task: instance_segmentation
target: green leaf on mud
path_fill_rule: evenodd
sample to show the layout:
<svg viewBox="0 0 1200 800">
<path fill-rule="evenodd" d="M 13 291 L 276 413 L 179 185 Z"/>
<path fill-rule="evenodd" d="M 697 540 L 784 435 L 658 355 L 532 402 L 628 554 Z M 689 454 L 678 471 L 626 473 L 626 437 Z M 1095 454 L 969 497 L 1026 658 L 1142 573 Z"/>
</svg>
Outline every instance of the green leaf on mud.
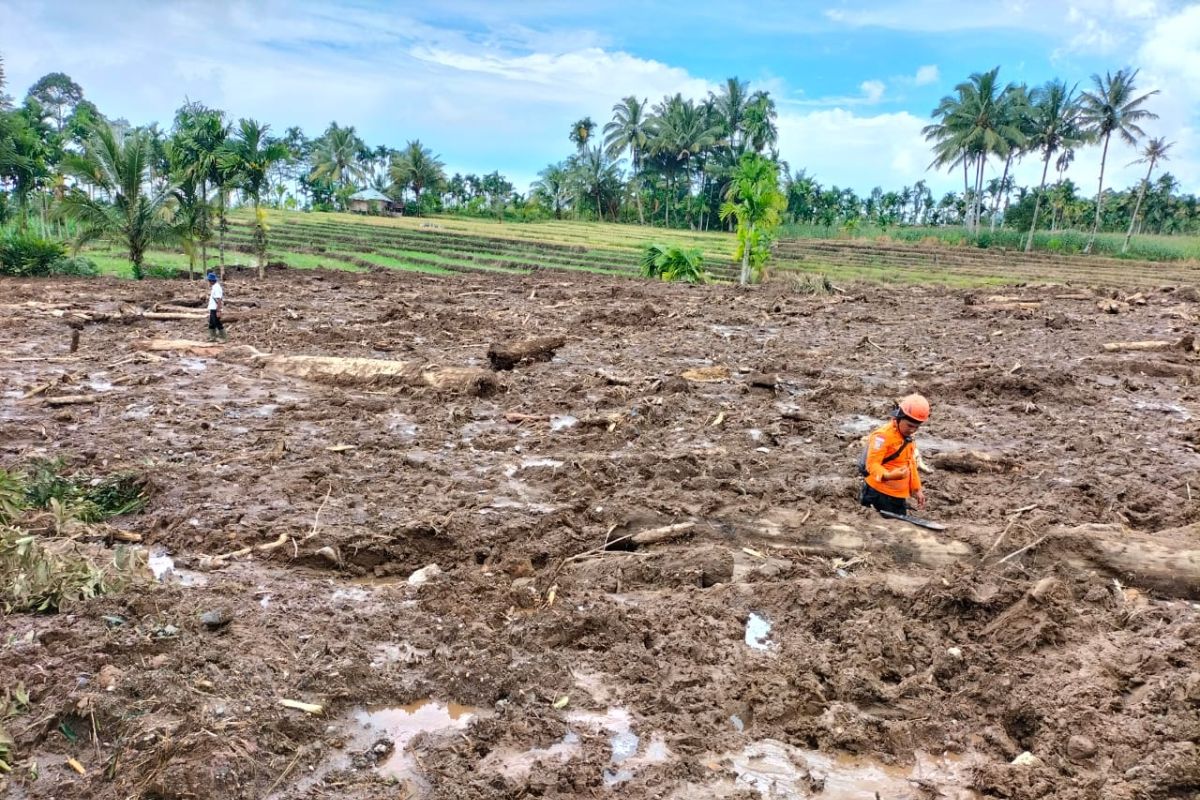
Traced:
<svg viewBox="0 0 1200 800">
<path fill-rule="evenodd" d="M 566 707 L 569 703 L 569 696 L 565 695 L 558 698 L 553 704 L 553 708 L 557 709 L 561 709 Z"/>
<path fill-rule="evenodd" d="M 60 722 L 58 729 L 60 733 L 71 742 L 74 743 L 78 741 L 78 736 L 66 722 Z"/>
</svg>

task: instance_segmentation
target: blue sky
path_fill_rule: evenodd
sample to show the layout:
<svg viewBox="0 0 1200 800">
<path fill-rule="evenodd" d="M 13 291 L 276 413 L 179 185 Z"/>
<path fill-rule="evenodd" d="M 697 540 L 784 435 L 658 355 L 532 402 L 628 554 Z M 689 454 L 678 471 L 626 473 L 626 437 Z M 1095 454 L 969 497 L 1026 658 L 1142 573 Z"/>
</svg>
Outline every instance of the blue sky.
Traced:
<svg viewBox="0 0 1200 800">
<path fill-rule="evenodd" d="M 354 125 L 369 144 L 396 146 L 416 137 L 439 153 L 451 172 L 502 170 L 523 189 L 543 166 L 568 155 L 570 122 L 587 114 L 603 125 L 616 101 L 629 93 L 655 101 L 677 91 L 699 98 L 734 74 L 772 92 L 780 109 L 780 156 L 824 182 L 865 191 L 927 180 L 936 192 L 962 185 L 958 176 L 926 172 L 929 154 L 920 132 L 937 100 L 970 73 L 1000 65 L 1002 79 L 1036 84 L 1056 75 L 1086 85 L 1091 73 L 1138 65 L 1143 87 L 1161 89 L 1152 106 L 1163 117 L 1146 128 L 1177 143 L 1169 168 L 1190 192 L 1200 190 L 1200 2 L 1161 0 L 1000 0 L 980 4 L 949 0 L 827 0 L 823 2 L 582 2 L 449 0 L 435 4 L 352 0 L 180 0 L 160 3 L 141 0 L 0 0 L 0 44 L 13 94 L 18 95 L 46 71 L 65 71 L 109 116 L 166 124 L 186 97 L 283 128 L 294 124 L 317 136 L 331 120 Z M 1134 182 L 1141 168 L 1125 166 L 1137 156 L 1122 145 L 1109 157 L 1110 178 L 1121 186 Z M 1099 148 L 1081 152 L 1070 175 L 1083 187 L 1095 187 Z M 1031 158 L 1019 168 L 1018 180 L 1036 183 L 1039 171 Z"/>
</svg>

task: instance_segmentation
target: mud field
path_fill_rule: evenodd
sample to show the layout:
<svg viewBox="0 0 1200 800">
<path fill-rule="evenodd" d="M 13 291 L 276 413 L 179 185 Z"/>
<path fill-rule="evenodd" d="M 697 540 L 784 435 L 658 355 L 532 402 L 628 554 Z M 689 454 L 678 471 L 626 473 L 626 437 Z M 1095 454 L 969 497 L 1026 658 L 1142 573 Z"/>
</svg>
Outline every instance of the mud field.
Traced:
<svg viewBox="0 0 1200 800">
<path fill-rule="evenodd" d="M 62 456 L 69 468 L 99 476 L 132 469 L 149 481 L 148 506 L 110 524 L 139 538 L 147 563 L 136 586 L 50 614 L 12 613 L 0 618 L 0 683 L 28 691 L 29 704 L 3 723 L 14 743 L 0 793 L 9 798 L 831 798 L 1200 798 L 1200 542 L 1199 361 L 1189 338 L 1200 310 L 1194 289 L 1116 297 L 1060 285 L 1005 289 L 1005 297 L 938 289 L 845 286 L 833 294 L 805 294 L 788 285 L 696 288 L 541 272 L 525 277 L 275 272 L 229 276 L 229 345 L 148 350 L 151 339 L 204 339 L 203 284 L 178 281 L 4 282 L 0 303 L 0 466 Z M 854 464 L 863 435 L 912 389 L 929 395 L 935 415 L 918 437 L 931 516 L 950 528 L 933 535 L 858 508 Z M 410 361 L 398 374 L 298 375 L 297 354 Z M 487 351 L 534 337 L 563 336 L 553 355 L 492 372 Z M 1105 342 L 1160 340 L 1165 350 L 1104 351 Z"/>
</svg>

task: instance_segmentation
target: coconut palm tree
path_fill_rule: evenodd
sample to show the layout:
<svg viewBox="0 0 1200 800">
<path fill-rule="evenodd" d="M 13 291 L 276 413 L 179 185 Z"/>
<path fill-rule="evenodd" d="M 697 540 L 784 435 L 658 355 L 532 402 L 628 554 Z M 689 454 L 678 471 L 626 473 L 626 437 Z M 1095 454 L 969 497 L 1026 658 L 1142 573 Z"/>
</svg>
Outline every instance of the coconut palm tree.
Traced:
<svg viewBox="0 0 1200 800">
<path fill-rule="evenodd" d="M 364 143 L 356 134 L 354 126 L 340 127 L 334 121 L 315 145 L 312 156 L 313 167 L 309 177 L 312 181 L 326 180 L 336 185 L 348 186 L 365 178 L 365 170 L 360 161 L 359 155 L 364 148 Z"/>
<path fill-rule="evenodd" d="M 1149 139 L 1142 151 L 1142 157 L 1130 163 L 1144 163 L 1148 165 L 1146 176 L 1141 183 L 1127 233 L 1122 246 L 1122 254 L 1126 253 L 1132 236 L 1137 218 L 1148 186 L 1149 186 L 1151 174 L 1157 162 L 1169 160 L 1168 153 L 1175 143 L 1167 143 L 1163 137 L 1154 137 Z"/>
<path fill-rule="evenodd" d="M 668 97 L 654 107 L 655 114 L 649 151 L 662 157 L 668 172 L 667 222 L 669 226 L 670 196 L 673 192 L 671 177 L 681 170 L 687 182 L 686 189 L 689 196 L 691 187 L 691 170 L 694 159 L 717 142 L 720 130 L 704 109 L 690 100 L 684 100 L 680 93 L 672 97 Z"/>
<path fill-rule="evenodd" d="M 267 239 L 264 215 L 260 207 L 262 194 L 267 188 L 269 172 L 273 165 L 287 158 L 288 150 L 285 144 L 268 136 L 270 126 L 261 124 L 252 119 L 242 119 L 236 132 L 226 143 L 218 157 L 219 165 L 232 177 L 232 184 L 241 190 L 252 201 L 255 217 L 254 241 L 258 263 L 258 274 L 260 279 L 265 277 L 267 254 Z"/>
<path fill-rule="evenodd" d="M 775 104 L 767 92 L 757 91 L 751 96 L 744 113 L 743 124 L 745 139 L 753 151 L 760 154 L 768 148 L 774 148 L 778 140 L 778 130 L 776 125 L 777 113 Z"/>
<path fill-rule="evenodd" d="M 1094 224 L 1084 252 L 1091 252 L 1101 219 L 1103 203 L 1104 174 L 1108 150 L 1113 133 L 1132 147 L 1146 134 L 1137 123 L 1147 120 L 1158 119 L 1157 115 L 1143 107 L 1147 100 L 1159 91 L 1154 90 L 1138 96 L 1135 83 L 1139 70 L 1122 69 L 1115 73 L 1107 73 L 1102 77 L 1097 74 L 1092 76 L 1094 90 L 1082 94 L 1081 123 L 1103 143 Z"/>
<path fill-rule="evenodd" d="M 748 82 L 732 77 L 727 79 L 718 94 L 710 94 L 709 100 L 717 117 L 718 135 L 724 142 L 732 158 L 736 159 L 742 152 L 741 136 L 744 130 L 747 110 L 750 100 Z"/>
<path fill-rule="evenodd" d="M 643 157 L 650 140 L 651 130 L 646 112 L 647 103 L 645 99 L 639 100 L 634 96 L 627 96 L 619 103 L 613 106 L 613 118 L 603 129 L 605 135 L 604 142 L 607 155 L 611 158 L 618 158 L 624 152 L 628 151 L 631 165 L 631 182 L 633 186 L 640 224 L 645 224 L 640 185 Z"/>
<path fill-rule="evenodd" d="M 533 190 L 551 206 L 556 219 L 561 219 L 563 210 L 569 199 L 569 186 L 570 176 L 567 168 L 562 163 L 549 165 L 539 173 L 539 180 L 533 184 Z"/>
<path fill-rule="evenodd" d="M 152 244 L 179 241 L 180 235 L 171 218 L 169 205 L 175 187 L 168 184 L 152 190 L 151 148 L 146 132 L 136 130 L 118 138 L 108 123 L 100 123 L 89 137 L 82 154 L 68 154 L 63 161 L 67 171 L 81 181 L 94 184 L 104 199 L 94 199 L 78 189 L 66 195 L 61 204 L 62 212 L 77 222 L 78 232 L 73 244 L 76 250 L 84 244 L 99 239 L 108 239 L 120 243 L 128 253 L 135 279 L 144 278 L 143 262 L 146 251 Z"/>
<path fill-rule="evenodd" d="M 977 232 L 982 210 L 983 180 L 988 158 L 994 154 L 1006 159 L 1016 143 L 1022 141 L 1019 115 L 1008 113 L 1005 107 L 1017 90 L 1013 84 L 999 85 L 997 67 L 987 72 L 974 74 L 955 87 L 956 94 L 942 99 L 932 115 L 940 121 L 923 129 L 926 139 L 935 142 L 933 166 L 964 167 L 964 187 L 967 181 L 966 170 L 969 165 L 974 169 L 972 225 Z"/>
<path fill-rule="evenodd" d="M 390 175 L 394 186 L 402 191 L 408 187 L 412 188 L 419 215 L 421 190 L 426 187 L 435 187 L 445 181 L 443 162 L 418 140 L 408 141 L 405 149 L 391 160 Z"/>
<path fill-rule="evenodd" d="M 1030 129 L 1027 146 L 1031 152 L 1036 151 L 1043 155 L 1043 171 L 1035 199 L 1034 211 L 1025 247 L 1026 253 L 1031 250 L 1050 163 L 1056 152 L 1081 144 L 1085 137 L 1079 123 L 1080 105 L 1074 86 L 1068 88 L 1063 81 L 1055 79 L 1031 92 Z"/>
</svg>

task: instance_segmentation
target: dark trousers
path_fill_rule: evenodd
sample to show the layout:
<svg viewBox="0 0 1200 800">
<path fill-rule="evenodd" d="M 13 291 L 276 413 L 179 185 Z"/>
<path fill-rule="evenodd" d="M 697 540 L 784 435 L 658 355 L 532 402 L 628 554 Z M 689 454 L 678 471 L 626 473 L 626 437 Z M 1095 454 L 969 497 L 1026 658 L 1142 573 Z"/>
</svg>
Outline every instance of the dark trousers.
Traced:
<svg viewBox="0 0 1200 800">
<path fill-rule="evenodd" d="M 860 500 L 862 505 L 872 507 L 879 511 L 886 511 L 890 513 L 906 516 L 908 512 L 906 499 L 893 497 L 878 491 L 870 486 L 864 481 L 862 485 L 862 490 Z"/>
<path fill-rule="evenodd" d="M 223 324 L 215 310 L 209 310 L 208 327 L 211 331 L 224 331 Z"/>
</svg>

